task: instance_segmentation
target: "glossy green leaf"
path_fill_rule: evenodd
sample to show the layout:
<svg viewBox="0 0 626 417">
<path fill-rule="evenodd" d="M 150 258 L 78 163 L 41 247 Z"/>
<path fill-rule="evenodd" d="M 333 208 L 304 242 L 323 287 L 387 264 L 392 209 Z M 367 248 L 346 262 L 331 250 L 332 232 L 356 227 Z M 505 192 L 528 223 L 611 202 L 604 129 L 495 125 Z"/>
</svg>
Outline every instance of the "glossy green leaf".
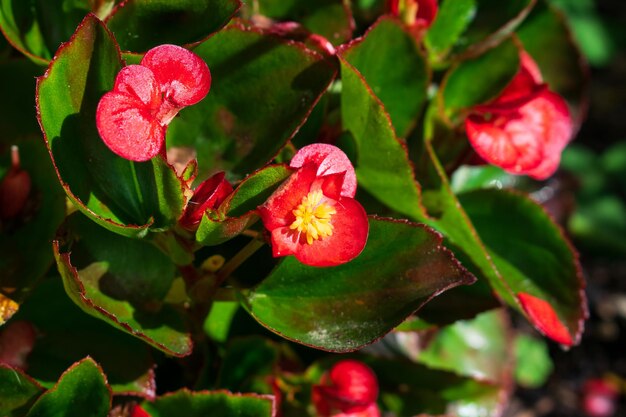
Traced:
<svg viewBox="0 0 626 417">
<path fill-rule="evenodd" d="M 404 138 L 415 125 L 427 98 L 427 90 L 430 80 L 429 68 L 416 43 L 414 38 L 403 25 L 394 19 L 388 17 L 384 17 L 371 27 L 363 38 L 350 44 L 347 48 L 341 50 L 341 54 L 347 62 L 359 71 L 375 94 L 382 102 L 392 121 L 398 136 Z"/>
<path fill-rule="evenodd" d="M 49 245 L 65 216 L 65 196 L 57 180 L 45 146 L 38 137 L 36 140 L 19 141 L 19 148 L 21 168 L 28 172 L 31 179 L 31 193 L 20 215 L 16 218 L 2 222 L 2 232 L 0 236 L 0 268 L 3 272 L 0 277 L 0 287 L 3 292 L 9 293 L 14 300 L 19 301 L 27 294 L 28 290 L 37 280 L 43 276 L 53 263 L 53 254 Z M 1 164 L 4 168 L 9 166 L 9 155 L 4 154 Z"/>
<path fill-rule="evenodd" d="M 0 64 L 0 79 L 7 80 L 0 91 L 0 130 L 2 134 L 0 141 L 4 143 L 25 137 L 35 135 L 39 138 L 40 132 L 33 103 L 33 98 L 35 94 L 35 87 L 34 78 L 43 73 L 43 68 L 25 59 L 10 59 Z"/>
<path fill-rule="evenodd" d="M 106 417 L 111 407 L 111 393 L 101 368 L 90 358 L 86 358 L 68 369 L 61 377 L 56 385 L 40 397 L 26 416 L 28 417 Z"/>
<path fill-rule="evenodd" d="M 240 306 L 239 302 L 231 301 L 214 301 L 211 305 L 211 309 L 205 320 L 203 327 L 206 334 L 214 341 L 222 343 L 227 341 L 233 319 Z"/>
<path fill-rule="evenodd" d="M 35 289 L 21 307 L 13 319 L 27 321 L 37 329 L 38 336 L 33 350 L 27 357 L 29 375 L 47 388 L 52 388 L 64 370 L 82 358 L 90 356 L 100 364 L 107 375 L 107 379 L 114 393 L 152 398 L 155 394 L 154 366 L 149 347 L 141 341 L 115 329 L 107 324 L 84 313 L 65 294 L 61 280 L 56 277 L 45 281 Z"/>
<path fill-rule="evenodd" d="M 419 352 L 418 361 L 434 369 L 446 370 L 461 375 L 505 385 L 510 384 L 513 362 L 511 355 L 511 347 L 512 343 L 511 330 L 505 313 L 501 310 L 495 310 L 478 315 L 475 319 L 457 322 L 441 329 L 430 339 L 426 348 Z"/>
<path fill-rule="evenodd" d="M 341 78 L 342 82 L 341 109 L 343 128 L 350 133 L 356 147 L 356 156 L 355 167 L 359 185 L 390 208 L 415 219 L 422 219 L 424 215 L 420 202 L 420 187 L 415 181 L 412 167 L 404 143 L 397 138 L 389 116 L 380 100 L 376 96 L 361 73 L 339 54 L 341 65 Z"/>
<path fill-rule="evenodd" d="M 43 391 L 42 387 L 30 377 L 19 370 L 0 365 L 0 415 L 4 417 L 15 417 L 24 415 L 37 398 Z"/>
<path fill-rule="evenodd" d="M 478 104 L 484 103 L 496 97 L 509 83 L 518 71 L 519 67 L 519 51 L 513 40 L 509 40 L 479 56 L 462 61 L 447 73 L 440 91 L 440 104 L 445 112 L 446 116 L 454 120 L 460 111 L 468 109 Z"/>
<path fill-rule="evenodd" d="M 435 60 L 441 60 L 455 44 L 459 41 L 459 37 L 467 28 L 474 18 L 477 10 L 477 0 L 443 0 L 440 5 L 435 19 L 425 36 L 425 44 L 431 54 Z"/>
<path fill-rule="evenodd" d="M 583 290 L 584 286 L 578 256 L 564 236 L 560 228 L 555 224 L 542 207 L 523 195 L 497 190 L 482 190 L 460 195 L 459 199 L 486 248 L 496 267 L 501 273 L 508 292 L 515 296 L 523 291 L 548 302 L 556 312 L 560 322 L 566 327 L 573 342 L 577 343 L 580 339 L 586 314 L 586 301 Z"/>
<path fill-rule="evenodd" d="M 40 64 L 47 64 L 61 44 L 69 39 L 76 27 L 88 12 L 93 12 L 101 18 L 106 16 L 116 0 L 104 0 L 95 2 L 87 0 L 74 0 L 69 2 L 65 0 L 49 0 L 45 1 L 29 0 L 1 0 L 0 5 L 0 29 L 14 47 L 34 61 Z"/>
<path fill-rule="evenodd" d="M 544 384 L 553 370 L 553 364 L 546 344 L 543 340 L 523 334 L 519 334 L 515 339 L 515 356 L 516 360 L 515 373 L 515 378 L 517 383 L 526 388 L 537 388 Z"/>
<path fill-rule="evenodd" d="M 78 237 L 71 245 L 71 254 L 61 250 L 59 243 L 55 242 L 54 248 L 58 268 L 63 278 L 65 289 L 72 300 L 86 312 L 134 336 L 171 355 L 184 356 L 191 352 L 192 344 L 183 319 L 180 312 L 172 306 L 162 303 L 174 279 L 175 267 L 171 260 L 148 242 L 129 239 L 104 230 L 78 213 L 68 220 L 71 232 Z"/>
<path fill-rule="evenodd" d="M 114 34 L 122 49 L 126 51 L 144 52 L 151 48 L 161 44 L 188 44 L 200 41 L 225 26 L 241 6 L 241 2 L 236 0 L 130 0 L 118 6 L 106 20 L 107 25 Z"/>
<path fill-rule="evenodd" d="M 297 21 L 310 31 L 323 36 L 336 46 L 352 38 L 353 23 L 350 8 L 344 0 L 320 0 L 312 2 L 293 0 L 259 0 L 257 4 L 259 14 L 278 21 Z"/>
<path fill-rule="evenodd" d="M 315 53 L 298 44 L 236 26 L 229 26 L 199 45 L 194 51 L 206 61 L 212 73 L 213 81 L 211 90 L 207 97 L 197 105 L 184 109 L 171 124 L 168 131 L 168 144 L 172 146 L 191 146 L 197 150 L 200 175 L 206 175 L 217 170 L 229 170 L 239 176 L 263 166 L 272 159 L 305 121 L 312 109 L 335 75 L 335 67 Z"/>
<path fill-rule="evenodd" d="M 294 170 L 285 165 L 273 165 L 261 169 L 245 178 L 237 187 L 231 195 L 220 207 L 220 211 L 225 211 L 226 216 L 233 217 L 240 216 L 250 211 L 255 209 L 266 201 L 271 195 Z"/>
<path fill-rule="evenodd" d="M 151 417 L 176 417 L 180 416 L 191 417 L 221 416 L 254 417 L 275 417 L 273 406 L 274 401 L 272 396 L 249 394 L 235 394 L 227 392 L 191 392 L 184 389 L 174 393 L 165 395 L 152 402 L 142 404 L 142 408 L 146 410 Z"/>
<path fill-rule="evenodd" d="M 441 237 L 428 228 L 406 222 L 370 218 L 370 236 L 362 254 L 351 262 L 335 267 L 322 269 L 303 265 L 291 256 L 280 263 L 261 284 L 244 294 L 246 306 L 251 315 L 269 329 L 289 339 L 321 349 L 342 352 L 355 350 L 383 336 L 436 295 L 458 285 L 471 283 L 473 279 L 441 244 Z M 388 262 L 393 256 L 394 262 Z"/>
<path fill-rule="evenodd" d="M 117 73 L 121 67 L 121 60 L 117 46 L 109 33 L 98 19 L 90 15 L 81 24 L 70 42 L 60 50 L 44 76 L 38 79 L 38 89 L 37 100 L 40 122 L 58 174 L 67 194 L 77 207 L 90 218 L 108 229 L 127 236 L 145 235 L 147 227 L 162 229 L 172 226 L 181 214 L 184 204 L 183 185 L 173 169 L 161 157 L 155 157 L 151 161 L 139 163 L 132 162 L 113 154 L 99 137 L 95 122 L 95 112 L 100 96 L 112 88 Z"/>
<path fill-rule="evenodd" d="M 563 15 L 559 13 L 553 8 L 547 6 L 545 1 L 541 0 L 533 10 L 524 23 L 517 31 L 517 33 L 525 48 L 536 61 L 546 82 L 552 90 L 563 96 L 568 102 L 572 111 L 573 119 L 578 126 L 581 122 L 586 112 L 587 102 L 587 89 L 589 82 L 588 68 L 578 48 L 573 41 L 570 29 Z"/>
<path fill-rule="evenodd" d="M 472 21 L 468 26 L 454 51 L 466 55 L 477 55 L 497 45 L 515 30 L 533 8 L 537 0 L 511 0 L 504 2 L 497 0 L 476 0 L 477 9 Z"/>
</svg>

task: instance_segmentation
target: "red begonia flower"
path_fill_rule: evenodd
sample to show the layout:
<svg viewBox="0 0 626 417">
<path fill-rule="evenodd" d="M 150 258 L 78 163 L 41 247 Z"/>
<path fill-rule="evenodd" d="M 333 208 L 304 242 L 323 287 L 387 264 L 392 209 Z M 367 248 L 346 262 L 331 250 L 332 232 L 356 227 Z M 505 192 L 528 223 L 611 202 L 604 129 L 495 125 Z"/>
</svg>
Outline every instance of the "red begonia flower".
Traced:
<svg viewBox="0 0 626 417">
<path fill-rule="evenodd" d="M 438 11 L 438 4 L 437 0 L 388 0 L 387 5 L 388 12 L 392 15 L 398 17 L 402 15 L 407 24 L 414 27 L 426 28 L 430 27 L 435 18 Z"/>
<path fill-rule="evenodd" d="M 161 45 L 148 51 L 139 65 L 130 65 L 123 68 L 117 75 L 113 90 L 103 96 L 98 105 L 96 115 L 96 123 L 100 136 L 108 147 L 115 153 L 127 159 L 135 161 L 145 161 L 164 151 L 166 127 L 182 108 L 197 103 L 205 97 L 210 89 L 211 75 L 206 63 L 195 54 L 181 47 L 173 45 Z"/>
<path fill-rule="evenodd" d="M 466 120 L 465 125 L 467 136 L 476 153 L 487 162 L 500 167 L 511 174 L 528 175 L 539 180 L 545 179 L 554 173 L 558 167 L 562 151 L 572 137 L 572 122 L 566 102 L 557 94 L 549 90 L 542 80 L 538 67 L 529 55 L 523 52 L 520 54 L 521 66 L 519 72 L 501 94 L 489 104 L 475 107 L 473 113 Z"/>
<path fill-rule="evenodd" d="M 380 413 L 376 401 L 378 394 L 378 384 L 375 373 L 364 364 L 355 360 L 344 360 L 335 364 L 330 371 L 323 376 L 320 385 L 314 385 L 312 392 L 312 400 L 319 415 L 325 417 L 379 417 Z"/>
<path fill-rule="evenodd" d="M 190 200 L 179 223 L 184 227 L 190 229 L 194 228 L 201 220 L 205 212 L 210 209 L 215 209 L 224 201 L 226 197 L 232 193 L 233 189 L 232 185 L 226 180 L 224 172 L 219 172 L 201 183 L 194 191 L 193 195 Z"/>
<path fill-rule="evenodd" d="M 352 165 L 343 152 L 334 146 L 315 144 L 302 148 L 293 158 L 291 166 L 298 169 L 258 210 L 265 226 L 271 233 L 272 248 L 274 257 L 293 255 L 302 263 L 313 266 L 334 266 L 348 262 L 360 254 L 366 243 L 369 227 L 366 213 L 361 205 L 353 198 L 356 192 L 356 179 Z"/>
<path fill-rule="evenodd" d="M 560 320 L 556 312 L 548 302 L 539 298 L 526 293 L 519 293 L 517 297 L 523 309 L 529 317 L 532 323 L 536 325 L 539 330 L 547 336 L 557 342 L 567 346 L 573 345 L 573 341 L 569 331 Z"/>
</svg>

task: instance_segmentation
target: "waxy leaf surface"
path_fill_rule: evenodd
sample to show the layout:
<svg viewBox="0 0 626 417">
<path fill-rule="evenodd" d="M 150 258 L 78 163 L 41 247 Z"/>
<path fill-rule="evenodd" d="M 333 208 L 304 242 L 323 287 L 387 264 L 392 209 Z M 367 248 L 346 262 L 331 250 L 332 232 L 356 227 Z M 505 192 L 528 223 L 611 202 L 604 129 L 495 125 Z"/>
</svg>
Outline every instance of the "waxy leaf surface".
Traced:
<svg viewBox="0 0 626 417">
<path fill-rule="evenodd" d="M 357 156 L 354 162 L 359 185 L 389 207 L 414 219 L 422 219 L 423 211 L 420 204 L 420 189 L 414 178 L 413 167 L 409 160 L 406 147 L 397 137 L 389 115 L 386 111 L 382 102 L 376 96 L 361 73 L 344 58 L 340 54 L 342 87 L 341 98 L 341 109 L 343 129 L 348 131 L 354 141 Z"/>
<path fill-rule="evenodd" d="M 43 74 L 44 68 L 31 62 L 27 58 L 19 59 L 12 58 L 0 63 L 0 78 L 11 82 L 5 82 L 0 92 L 0 130 L 2 134 L 2 142 L 14 141 L 27 136 L 36 135 L 38 140 L 40 135 L 40 129 L 37 123 L 36 114 L 33 105 L 33 98 L 35 94 L 35 85 L 32 78 Z"/>
<path fill-rule="evenodd" d="M 174 417 L 178 416 L 195 417 L 218 416 L 231 417 L 275 417 L 273 396 L 249 394 L 236 394 L 224 391 L 208 392 L 193 392 L 182 390 L 174 393 L 165 395 L 152 402 L 142 404 L 143 408 L 148 412 L 151 417 Z"/>
<path fill-rule="evenodd" d="M 85 359 L 71 366 L 61 377 L 56 385 L 41 396 L 28 413 L 26 417 L 107 417 L 111 404 L 111 393 L 101 368 L 90 357 Z"/>
<path fill-rule="evenodd" d="M 455 44 L 459 40 L 459 36 L 465 31 L 475 16 L 477 5 L 477 0 L 443 0 L 440 5 L 435 19 L 425 35 L 425 44 L 434 60 L 441 60 Z"/>
<path fill-rule="evenodd" d="M 184 109 L 170 125 L 168 131 L 168 146 L 191 146 L 197 149 L 200 176 L 207 175 L 217 170 L 233 171 L 238 176 L 263 166 L 274 157 L 306 119 L 317 101 L 334 77 L 336 71 L 333 65 L 300 44 L 282 40 L 273 36 L 235 26 L 229 26 L 197 46 L 193 51 L 206 61 L 211 71 L 213 82 L 210 94 L 197 105 Z"/>
<path fill-rule="evenodd" d="M 90 356 L 100 364 L 107 375 L 107 379 L 114 393 L 140 396 L 150 398 L 155 395 L 155 386 L 152 357 L 148 346 L 140 341 L 81 311 L 66 295 L 60 279 L 54 278 L 43 282 L 34 290 L 15 316 L 15 320 L 24 320 L 34 326 L 38 335 L 33 348 L 27 359 L 28 373 L 46 388 L 51 388 L 56 382 L 65 369 L 86 356 Z"/>
<path fill-rule="evenodd" d="M 30 377 L 19 370 L 0 365 L 0 415 L 8 417 L 22 416 L 34 402 L 43 391 L 42 387 Z"/>
<path fill-rule="evenodd" d="M 441 237 L 428 228 L 409 223 L 370 218 L 370 234 L 364 251 L 355 260 L 340 266 L 329 268 L 318 268 L 305 266 L 292 257 L 285 258 L 259 286 L 244 294 L 246 306 L 251 315 L 269 329 L 297 342 L 325 350 L 342 352 L 355 350 L 381 337 L 439 293 L 458 285 L 472 283 L 473 279 L 441 244 Z M 388 262 L 391 256 L 395 262 Z"/>
<path fill-rule="evenodd" d="M 105 22 L 114 34 L 123 51 L 144 52 L 160 44 L 188 44 L 200 41 L 225 26 L 241 6 L 241 2 L 236 0 L 128 0 L 117 6 Z"/>
<path fill-rule="evenodd" d="M 359 71 L 373 91 L 383 104 L 392 121 L 398 136 L 404 138 L 415 124 L 427 97 L 427 90 L 430 79 L 429 69 L 427 63 L 410 33 L 397 21 L 391 18 L 382 18 L 369 30 L 363 38 L 349 44 L 347 48 L 341 50 L 341 55 L 355 68 Z"/>
<path fill-rule="evenodd" d="M 69 39 L 76 27 L 88 12 L 92 12 L 103 18 L 111 9 L 115 1 L 111 0 L 98 1 L 76 0 L 70 2 L 63 0 L 29 1 L 1 0 L 0 5 L 0 29 L 15 48 L 39 64 L 47 64 L 53 56 L 58 47 Z"/>
<path fill-rule="evenodd" d="M 134 336 L 171 355 L 184 356 L 191 352 L 191 341 L 180 312 L 170 305 L 162 303 L 174 279 L 175 267 L 171 260 L 154 246 L 147 242 L 126 238 L 104 230 L 80 215 L 75 215 L 69 219 L 70 228 L 80 239 L 70 244 L 71 254 L 61 250 L 59 242 L 55 242 L 54 248 L 58 268 L 63 278 L 66 291 L 72 300 L 86 312 Z"/>
<path fill-rule="evenodd" d="M 157 229 L 168 228 L 180 217 L 184 203 L 183 185 L 172 168 L 160 157 L 141 163 L 135 163 L 117 156 L 108 149 L 99 136 L 96 128 L 95 117 L 98 101 L 104 92 L 111 90 L 117 73 L 122 65 L 118 48 L 110 34 L 95 16 L 89 15 L 83 21 L 70 41 L 62 47 L 44 76 L 38 79 L 37 100 L 40 123 L 60 180 L 66 192 L 77 208 L 104 227 L 127 236 L 144 235 L 148 226 Z"/>
<path fill-rule="evenodd" d="M 354 25 L 349 7 L 344 0 L 320 0 L 314 1 L 286 0 L 261 0 L 257 2 L 258 6 L 258 13 L 277 21 L 296 21 L 300 23 L 311 32 L 323 36 L 333 44 L 338 45 L 350 39 Z"/>
</svg>

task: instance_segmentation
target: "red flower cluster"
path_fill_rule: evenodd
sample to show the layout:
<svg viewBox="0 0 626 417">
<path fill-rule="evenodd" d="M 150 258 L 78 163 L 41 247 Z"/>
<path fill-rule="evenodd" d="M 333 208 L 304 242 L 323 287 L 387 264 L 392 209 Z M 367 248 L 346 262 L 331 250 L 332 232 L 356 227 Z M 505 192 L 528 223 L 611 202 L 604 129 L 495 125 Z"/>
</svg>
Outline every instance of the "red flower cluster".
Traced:
<svg viewBox="0 0 626 417">
<path fill-rule="evenodd" d="M 321 144 L 313 144 L 299 150 L 290 163 L 291 167 L 298 169 L 258 210 L 266 228 L 271 232 L 272 249 L 275 257 L 293 255 L 302 263 L 313 266 L 334 266 L 348 262 L 360 254 L 366 244 L 369 228 L 367 216 L 362 206 L 353 198 L 356 192 L 356 178 L 354 169 L 346 155 L 339 149 L 331 145 Z"/>
<path fill-rule="evenodd" d="M 430 27 L 435 18 L 438 11 L 438 4 L 437 0 L 388 0 L 387 5 L 387 9 L 390 14 L 397 17 L 401 16 L 406 23 L 410 26 L 416 28 L 426 29 Z"/>
<path fill-rule="evenodd" d="M 472 114 L 466 119 L 465 126 L 469 141 L 480 157 L 512 174 L 527 175 L 539 180 L 545 179 L 554 173 L 559 165 L 561 153 L 571 138 L 572 134 L 572 123 L 567 105 L 563 98 L 548 89 L 535 62 L 527 53 L 522 51 L 520 54 L 521 66 L 519 71 L 511 82 L 497 98 L 488 104 L 475 107 Z"/>
<path fill-rule="evenodd" d="M 209 91 L 211 83 L 211 74 L 205 62 L 195 54 L 181 47 L 173 45 L 161 45 L 148 51 L 139 65 L 130 65 L 123 68 L 117 75 L 113 89 L 102 97 L 97 107 L 96 122 L 99 133 L 106 145 L 114 152 L 124 158 L 135 161 L 146 161 L 160 153 L 165 154 L 165 135 L 167 126 L 182 108 L 196 103 L 203 99 Z"/>
<path fill-rule="evenodd" d="M 321 384 L 313 387 L 312 400 L 320 417 L 380 417 L 380 411 L 377 405 L 378 387 L 376 376 L 372 370 L 364 364 L 355 360 L 344 360 L 335 364 L 330 371 L 322 377 Z"/>
</svg>

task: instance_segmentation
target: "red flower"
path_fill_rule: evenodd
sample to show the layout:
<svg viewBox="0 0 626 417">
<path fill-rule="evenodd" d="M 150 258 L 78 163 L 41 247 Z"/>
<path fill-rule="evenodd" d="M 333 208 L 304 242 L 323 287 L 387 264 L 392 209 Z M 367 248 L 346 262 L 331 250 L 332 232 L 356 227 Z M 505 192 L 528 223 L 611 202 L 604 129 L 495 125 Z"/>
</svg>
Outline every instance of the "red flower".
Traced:
<svg viewBox="0 0 626 417">
<path fill-rule="evenodd" d="M 233 189 L 232 185 L 226 180 L 224 172 L 219 172 L 214 175 L 200 184 L 194 191 L 193 195 L 190 200 L 179 223 L 185 228 L 192 229 L 200 222 L 205 212 L 210 209 L 215 209 L 224 201 L 226 197 L 232 193 Z"/>
<path fill-rule="evenodd" d="M 401 17 L 405 23 L 412 27 L 418 27 L 424 29 L 430 27 L 435 18 L 438 11 L 438 4 L 437 0 L 388 0 L 387 5 L 387 9 L 390 14 L 397 17 Z"/>
<path fill-rule="evenodd" d="M 366 214 L 362 206 L 353 198 L 356 192 L 356 177 L 350 161 L 342 151 L 332 145 L 314 144 L 302 148 L 293 158 L 290 165 L 298 169 L 258 210 L 265 226 L 271 233 L 272 248 L 274 257 L 293 255 L 302 263 L 313 266 L 334 266 L 348 262 L 360 254 L 366 243 L 369 227 Z"/>
<path fill-rule="evenodd" d="M 161 45 L 148 51 L 139 65 L 130 65 L 125 67 L 118 73 L 113 90 L 103 96 L 98 105 L 96 115 L 96 122 L 99 133 L 106 145 L 118 155 L 133 161 L 146 161 L 161 152 L 165 153 L 165 134 L 167 126 L 173 118 L 182 108 L 196 103 L 203 99 L 209 91 L 211 82 L 211 74 L 205 62 L 195 54 L 181 47 L 173 45 Z"/>
<path fill-rule="evenodd" d="M 376 376 L 372 370 L 364 364 L 355 360 L 344 360 L 335 364 L 329 372 L 322 377 L 320 385 L 314 385 L 312 392 L 312 400 L 319 415 L 325 417 L 379 417 L 380 413 L 376 401 L 378 394 L 378 385 Z"/>
<path fill-rule="evenodd" d="M 591 417 L 609 417 L 615 415 L 619 394 L 619 389 L 616 384 L 608 380 L 599 378 L 587 380 L 583 387 L 583 398 L 582 403 L 585 414 Z"/>
<path fill-rule="evenodd" d="M 566 102 L 544 84 L 537 65 L 527 53 L 520 52 L 521 67 L 518 73 L 501 94 L 489 104 L 475 107 L 473 114 L 466 119 L 465 126 L 469 141 L 480 157 L 512 174 L 527 175 L 539 180 L 545 179 L 554 173 L 559 165 L 561 153 L 571 138 L 572 134 L 572 123 Z"/>
</svg>

